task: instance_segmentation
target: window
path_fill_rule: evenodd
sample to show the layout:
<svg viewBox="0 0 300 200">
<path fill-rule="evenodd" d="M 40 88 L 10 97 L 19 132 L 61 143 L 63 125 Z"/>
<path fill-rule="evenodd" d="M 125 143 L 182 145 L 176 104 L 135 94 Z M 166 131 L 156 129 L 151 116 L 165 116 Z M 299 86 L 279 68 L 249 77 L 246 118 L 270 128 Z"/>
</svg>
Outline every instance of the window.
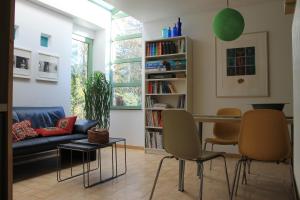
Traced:
<svg viewBox="0 0 300 200">
<path fill-rule="evenodd" d="M 87 78 L 92 72 L 92 56 L 93 40 L 83 37 L 74 34 L 72 40 L 72 47 L 71 70 L 71 110 L 72 114 L 77 116 L 80 120 L 85 118 L 84 105 L 84 93 L 83 91 L 85 82 Z"/>
<path fill-rule="evenodd" d="M 142 93 L 142 76 L 141 72 L 142 66 L 142 24 L 137 20 L 121 11 L 113 10 L 112 13 L 112 25 L 111 36 L 112 34 L 111 53 L 110 77 L 113 87 L 112 95 L 113 95 L 112 105 L 112 109 L 141 109 Z"/>
</svg>

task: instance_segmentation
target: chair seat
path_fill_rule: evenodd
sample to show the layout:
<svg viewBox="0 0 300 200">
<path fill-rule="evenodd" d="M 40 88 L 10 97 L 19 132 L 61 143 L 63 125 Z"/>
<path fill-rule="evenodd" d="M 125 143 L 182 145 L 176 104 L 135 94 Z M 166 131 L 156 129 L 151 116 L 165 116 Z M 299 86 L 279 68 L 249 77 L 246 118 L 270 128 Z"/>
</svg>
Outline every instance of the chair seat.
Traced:
<svg viewBox="0 0 300 200">
<path fill-rule="evenodd" d="M 217 138 L 206 138 L 205 141 L 207 143 L 215 144 L 226 145 L 235 145 L 239 143 L 237 142 L 239 141 L 230 139 L 228 140 Z"/>
<path fill-rule="evenodd" d="M 205 161 L 213 159 L 217 157 L 225 155 L 224 154 L 224 152 L 218 152 L 206 151 L 202 151 L 201 156 L 196 160 L 201 161 Z"/>
</svg>

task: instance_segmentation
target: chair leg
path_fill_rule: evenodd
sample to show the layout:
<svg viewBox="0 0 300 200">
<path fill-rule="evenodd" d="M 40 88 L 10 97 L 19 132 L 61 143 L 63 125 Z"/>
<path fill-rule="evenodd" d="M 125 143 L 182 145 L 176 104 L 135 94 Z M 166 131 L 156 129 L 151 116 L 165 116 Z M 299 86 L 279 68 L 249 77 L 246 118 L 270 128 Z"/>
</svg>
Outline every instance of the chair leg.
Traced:
<svg viewBox="0 0 300 200">
<path fill-rule="evenodd" d="M 184 191 L 184 181 L 185 165 L 185 161 L 183 160 L 179 160 L 179 179 L 178 190 L 182 192 Z"/>
<path fill-rule="evenodd" d="M 212 170 L 212 160 L 210 160 L 210 170 Z M 212 143 L 211 147 L 211 151 L 213 151 L 213 149 L 214 145 Z"/>
<path fill-rule="evenodd" d="M 253 161 L 249 160 L 248 159 L 247 165 L 248 163 L 248 174 L 250 174 L 251 162 Z"/>
<path fill-rule="evenodd" d="M 169 159 L 174 158 L 174 156 L 166 156 L 162 158 L 159 164 L 159 165 L 155 179 L 152 189 L 151 194 L 149 200 L 153 200 L 152 199 L 154 192 L 157 182 L 159 176 L 163 161 L 168 158 Z"/>
<path fill-rule="evenodd" d="M 228 187 L 229 197 L 230 199 L 230 185 L 229 181 L 227 168 L 226 159 L 224 155 L 222 155 L 222 156 L 224 160 L 224 164 L 226 177 L 227 185 Z"/>
<path fill-rule="evenodd" d="M 299 199 L 298 194 L 296 190 L 296 187 L 294 177 L 294 172 L 292 164 L 290 164 L 290 170 L 291 184 L 293 193 L 292 197 L 293 195 L 293 199 Z"/>
<path fill-rule="evenodd" d="M 237 183 L 236 185 L 235 196 L 237 196 L 238 189 L 240 181 L 240 178 L 242 165 L 244 161 L 242 160 L 238 170 Z"/>
<path fill-rule="evenodd" d="M 199 174 L 200 176 L 199 175 L 200 181 L 200 186 L 199 195 L 199 199 L 202 200 L 203 188 L 203 178 L 204 176 L 203 175 L 204 167 L 202 162 L 199 162 L 198 165 L 200 170 Z"/>
<path fill-rule="evenodd" d="M 240 169 L 241 163 L 243 161 L 239 160 L 236 165 L 235 168 L 235 173 L 232 187 L 231 192 L 230 196 L 231 194 L 231 196 L 230 200 L 232 200 L 234 195 L 234 191 L 236 184 L 238 173 L 239 167 Z"/>
<path fill-rule="evenodd" d="M 248 160 L 247 160 L 243 162 L 243 169 L 244 167 L 243 171 L 242 184 L 247 184 L 247 176 L 246 169 L 247 171 Z"/>
</svg>

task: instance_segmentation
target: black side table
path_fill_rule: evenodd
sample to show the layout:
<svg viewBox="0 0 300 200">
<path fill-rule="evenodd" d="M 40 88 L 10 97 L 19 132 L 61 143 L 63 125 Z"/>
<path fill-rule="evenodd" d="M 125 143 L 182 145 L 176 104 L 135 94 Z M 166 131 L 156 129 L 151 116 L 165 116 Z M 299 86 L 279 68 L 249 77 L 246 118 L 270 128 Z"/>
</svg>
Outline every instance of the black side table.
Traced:
<svg viewBox="0 0 300 200">
<path fill-rule="evenodd" d="M 109 142 L 105 144 L 91 143 L 86 139 L 72 141 L 71 143 L 58 145 L 57 150 L 57 181 L 60 182 L 82 175 L 83 177 L 83 186 L 86 188 L 108 181 L 114 179 L 127 173 L 127 166 L 126 143 L 126 138 L 109 138 Z M 112 152 L 111 156 L 112 164 L 112 176 L 106 179 L 102 179 L 101 153 L 101 148 L 111 147 Z M 70 150 L 70 157 L 71 155 L 70 162 L 70 176 L 63 178 L 61 176 L 61 150 L 63 149 Z M 73 174 L 73 169 L 72 152 L 75 151 L 82 152 L 82 173 Z M 125 168 L 122 173 L 118 173 L 117 146 L 118 142 L 123 142 L 124 146 L 124 150 Z M 96 159 L 97 164 L 97 168 L 91 169 L 90 166 L 91 161 L 90 159 L 90 155 L 92 151 L 97 151 L 98 155 Z M 94 171 L 99 170 L 100 177 L 98 181 L 94 183 L 90 184 L 90 172 Z"/>
</svg>

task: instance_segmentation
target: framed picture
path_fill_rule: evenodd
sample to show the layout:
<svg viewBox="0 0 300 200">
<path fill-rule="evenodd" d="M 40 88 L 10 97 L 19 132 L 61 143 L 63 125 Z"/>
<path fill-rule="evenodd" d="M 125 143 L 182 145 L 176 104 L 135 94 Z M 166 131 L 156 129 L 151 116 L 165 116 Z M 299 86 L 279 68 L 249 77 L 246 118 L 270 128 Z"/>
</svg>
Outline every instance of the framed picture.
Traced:
<svg viewBox="0 0 300 200">
<path fill-rule="evenodd" d="M 227 42 L 216 39 L 216 73 L 217 97 L 258 97 L 269 96 L 268 82 L 268 53 L 267 32 L 259 32 L 257 33 L 252 33 L 244 34 L 236 40 Z"/>
<path fill-rule="evenodd" d="M 57 82 L 58 80 L 58 72 L 59 62 L 59 58 L 60 57 L 56 56 L 42 53 L 38 53 L 38 67 L 37 80 L 52 81 Z"/>
<path fill-rule="evenodd" d="M 31 69 L 32 65 L 31 64 L 32 56 L 32 52 L 29 50 L 18 48 L 14 48 L 14 52 L 13 69 L 13 75 L 14 77 L 30 79 L 31 75 Z"/>
</svg>

